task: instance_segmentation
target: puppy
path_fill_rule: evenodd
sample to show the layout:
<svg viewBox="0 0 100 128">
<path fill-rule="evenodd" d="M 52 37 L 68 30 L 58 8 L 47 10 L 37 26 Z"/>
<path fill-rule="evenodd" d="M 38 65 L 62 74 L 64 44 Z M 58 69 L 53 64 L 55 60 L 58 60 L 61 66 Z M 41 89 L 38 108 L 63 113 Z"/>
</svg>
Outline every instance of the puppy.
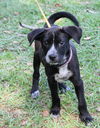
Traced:
<svg viewBox="0 0 100 128">
<path fill-rule="evenodd" d="M 50 114 L 57 115 L 59 115 L 61 107 L 60 106 L 60 99 L 58 95 L 58 87 L 62 88 L 66 88 L 65 87 L 63 83 L 64 81 L 69 80 L 73 83 L 78 100 L 78 104 L 79 116 L 81 120 L 87 124 L 88 122 L 92 121 L 92 118 L 89 113 L 87 109 L 87 107 L 84 95 L 84 91 L 83 82 L 80 75 L 79 62 L 78 63 L 77 53 L 75 48 L 71 40 L 72 39 L 74 39 L 79 45 L 82 34 L 82 31 L 80 27 L 79 28 L 79 23 L 75 17 L 71 14 L 67 12 L 59 12 L 52 15 L 48 18 L 49 23 L 51 24 L 51 28 L 48 28 L 46 24 L 44 28 L 40 28 L 32 30 L 33 31 L 28 34 L 28 41 L 30 42 L 30 46 L 35 40 L 35 47 L 34 58 L 33 67 L 34 69 L 32 87 L 31 94 L 33 98 L 37 98 L 35 97 L 39 96 L 39 78 L 40 74 L 39 73 L 40 63 L 42 62 L 45 68 L 45 72 L 47 76 L 48 83 L 51 91 L 52 103 L 51 109 L 50 110 Z M 67 26 L 61 27 L 54 25 L 54 22 L 60 18 L 67 18 L 71 20 L 75 25 L 71 26 Z"/>
</svg>

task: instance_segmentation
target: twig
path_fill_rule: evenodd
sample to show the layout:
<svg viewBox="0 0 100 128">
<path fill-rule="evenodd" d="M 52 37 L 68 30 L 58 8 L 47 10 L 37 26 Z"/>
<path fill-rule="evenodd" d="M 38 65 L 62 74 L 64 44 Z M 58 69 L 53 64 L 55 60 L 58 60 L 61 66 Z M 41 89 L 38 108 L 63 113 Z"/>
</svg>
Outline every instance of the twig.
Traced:
<svg viewBox="0 0 100 128">
<path fill-rule="evenodd" d="M 33 26 L 28 26 L 30 25 L 23 24 L 20 22 L 19 21 L 20 26 L 24 28 L 29 28 L 27 29 L 33 30 L 34 29 Z"/>
</svg>

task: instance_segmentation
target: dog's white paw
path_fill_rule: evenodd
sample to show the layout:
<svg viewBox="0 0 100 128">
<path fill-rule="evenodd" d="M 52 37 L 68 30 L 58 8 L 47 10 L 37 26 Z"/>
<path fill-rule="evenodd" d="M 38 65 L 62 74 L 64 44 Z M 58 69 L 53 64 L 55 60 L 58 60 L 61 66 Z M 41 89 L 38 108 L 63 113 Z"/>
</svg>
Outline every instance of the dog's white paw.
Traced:
<svg viewBox="0 0 100 128">
<path fill-rule="evenodd" d="M 50 114 L 51 117 L 55 119 L 60 117 L 60 115 L 59 114 L 55 115 L 54 114 Z"/>
<path fill-rule="evenodd" d="M 35 90 L 35 92 L 31 94 L 31 97 L 34 99 L 38 97 L 39 95 L 40 97 L 40 93 L 38 89 L 36 92 Z"/>
</svg>

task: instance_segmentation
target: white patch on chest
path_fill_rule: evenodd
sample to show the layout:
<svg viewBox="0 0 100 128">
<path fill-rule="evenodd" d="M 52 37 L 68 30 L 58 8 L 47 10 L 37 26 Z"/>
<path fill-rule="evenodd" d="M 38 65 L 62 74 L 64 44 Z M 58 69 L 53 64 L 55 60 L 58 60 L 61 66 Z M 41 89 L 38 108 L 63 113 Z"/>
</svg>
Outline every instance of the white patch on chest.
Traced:
<svg viewBox="0 0 100 128">
<path fill-rule="evenodd" d="M 63 82 L 69 79 L 73 74 L 68 68 L 68 64 L 64 64 L 63 66 L 59 67 L 59 73 L 55 74 L 55 80 L 58 82 Z"/>
</svg>

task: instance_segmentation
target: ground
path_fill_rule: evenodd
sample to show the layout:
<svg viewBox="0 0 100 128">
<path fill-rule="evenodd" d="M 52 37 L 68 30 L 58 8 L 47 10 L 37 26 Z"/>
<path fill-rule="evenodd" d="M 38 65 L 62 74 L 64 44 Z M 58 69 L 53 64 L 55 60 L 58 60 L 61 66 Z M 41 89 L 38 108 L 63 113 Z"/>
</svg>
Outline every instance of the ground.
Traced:
<svg viewBox="0 0 100 128">
<path fill-rule="evenodd" d="M 70 82 L 65 82 L 72 89 L 64 94 L 59 94 L 61 99 L 61 115 L 56 119 L 52 118 L 49 114 L 49 109 L 51 105 L 50 93 L 45 75 L 43 66 L 41 64 L 40 92 L 41 96 L 34 100 L 31 98 L 30 93 L 33 69 L 32 68 L 32 61 L 34 48 L 30 47 L 26 36 L 29 30 L 21 28 L 19 25 L 20 21 L 26 24 L 33 25 L 34 28 L 41 27 L 44 25 L 44 21 L 38 8 L 34 0 L 0 0 L 0 128 L 85 128 L 86 126 L 78 119 L 77 101 L 73 86 Z M 87 127 L 93 128 L 100 128 L 100 39 L 100 0 L 95 1 L 93 0 L 67 0 L 62 2 L 62 0 L 39 0 L 44 11 L 47 17 L 53 13 L 59 11 L 66 11 L 70 12 L 77 17 L 83 30 L 83 34 L 80 46 L 75 43 L 77 50 L 80 64 L 81 74 L 85 87 L 85 95 L 89 110 L 94 119 L 93 123 Z M 72 23 L 64 19 L 60 19 L 62 20 L 58 20 L 57 24 L 63 26 L 70 24 L 71 25 Z"/>
</svg>

